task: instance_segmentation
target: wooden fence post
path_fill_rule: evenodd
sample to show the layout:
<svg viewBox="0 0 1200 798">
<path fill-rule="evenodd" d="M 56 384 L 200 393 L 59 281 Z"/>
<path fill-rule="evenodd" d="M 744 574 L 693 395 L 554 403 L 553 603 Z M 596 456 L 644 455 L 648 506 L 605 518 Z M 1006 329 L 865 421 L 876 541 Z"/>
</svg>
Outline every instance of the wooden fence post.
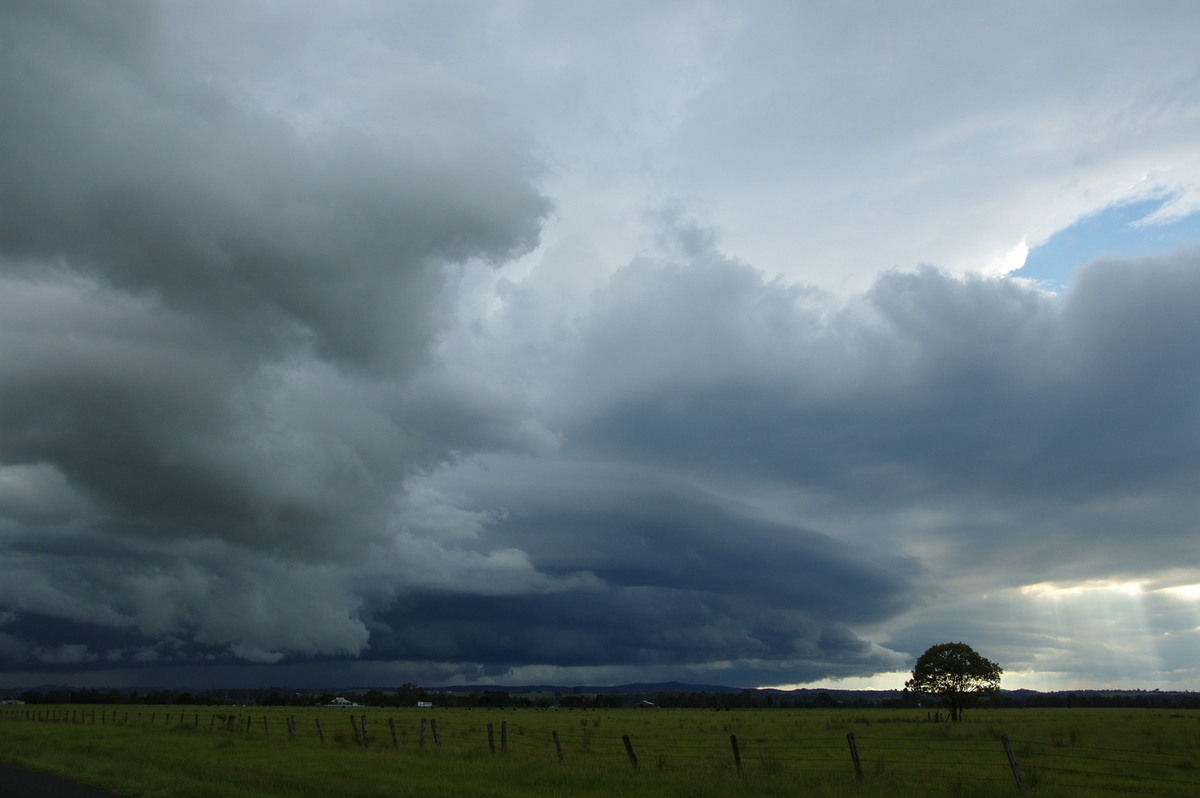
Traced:
<svg viewBox="0 0 1200 798">
<path fill-rule="evenodd" d="M 268 721 L 267 716 L 265 713 L 263 716 L 263 721 L 264 737 L 269 736 Z"/>
<path fill-rule="evenodd" d="M 863 776 L 863 772 L 858 750 L 856 745 L 856 741 L 853 733 L 847 733 L 847 739 L 853 762 L 854 767 L 857 778 L 861 780 Z"/>
<path fill-rule="evenodd" d="M 552 737 L 557 753 L 558 760 L 560 764 L 564 764 L 564 757 L 562 748 L 557 731 L 552 731 Z"/>
<path fill-rule="evenodd" d="M 318 734 L 319 740 L 323 745 L 324 742 L 324 737 L 319 718 L 314 718 Z"/>
<path fill-rule="evenodd" d="M 365 748 L 368 744 L 367 719 L 364 713 L 360 718 L 362 733 L 362 743 Z"/>
<path fill-rule="evenodd" d="M 494 738 L 493 724 L 490 722 L 486 725 L 489 750 L 493 756 L 496 752 Z"/>
<path fill-rule="evenodd" d="M 507 721 L 501 721 L 501 754 L 507 754 L 508 751 L 507 746 Z"/>
<path fill-rule="evenodd" d="M 633 768 L 636 770 L 638 769 L 638 761 L 631 742 L 629 735 L 623 735 L 622 738 L 628 757 Z"/>
<path fill-rule="evenodd" d="M 419 733 L 419 748 L 423 749 L 425 742 L 426 726 L 427 722 L 425 718 L 421 718 L 420 728 Z"/>
<path fill-rule="evenodd" d="M 735 734 L 730 734 L 730 740 L 734 759 L 737 771 L 740 775 L 742 772 L 742 763 L 737 738 Z"/>
<path fill-rule="evenodd" d="M 436 719 L 431 719 L 430 724 L 435 744 L 439 748 L 441 744 L 440 735 L 437 724 Z"/>
<path fill-rule="evenodd" d="M 360 745 L 361 741 L 357 723 L 354 715 L 350 715 L 349 720 L 355 743 Z"/>
<path fill-rule="evenodd" d="M 393 742 L 393 747 L 398 749 L 398 743 L 395 726 L 393 718 L 389 716 L 388 721 L 391 738 Z"/>
<path fill-rule="evenodd" d="M 1006 755 L 1019 790 L 1024 791 L 1025 787 L 1024 779 L 1015 754 L 1012 748 L 1007 734 L 1002 734 L 1001 739 Z"/>
</svg>

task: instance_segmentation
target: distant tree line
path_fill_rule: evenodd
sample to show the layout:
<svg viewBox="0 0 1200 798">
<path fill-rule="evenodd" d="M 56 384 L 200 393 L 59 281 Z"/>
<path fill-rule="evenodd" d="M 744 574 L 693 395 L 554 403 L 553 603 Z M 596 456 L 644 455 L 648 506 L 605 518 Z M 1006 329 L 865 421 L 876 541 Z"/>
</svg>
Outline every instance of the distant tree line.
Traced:
<svg viewBox="0 0 1200 798">
<path fill-rule="evenodd" d="M 58 688 L 50 688 L 24 691 L 17 696 L 27 704 L 169 704 L 200 705 L 224 703 L 237 703 L 236 699 L 227 698 L 233 691 L 224 691 L 220 693 L 196 693 L 184 691 L 157 690 L 143 693 L 133 690 L 72 688 L 65 685 Z"/>
<path fill-rule="evenodd" d="M 28 704 L 97 704 L 322 706 L 339 697 L 370 707 L 413 707 L 420 701 L 436 707 L 605 709 L 637 706 L 641 702 L 649 702 L 657 707 L 717 710 L 760 709 L 818 709 L 925 708 L 936 711 L 940 706 L 936 699 L 904 691 L 788 691 L 747 689 L 736 692 L 691 691 L 623 692 L 586 692 L 576 689 L 536 694 L 484 689 L 465 692 L 427 690 L 411 683 L 389 691 L 374 689 L 362 691 L 293 691 L 281 689 L 189 691 L 179 690 L 102 690 L 64 686 L 5 693 L 8 697 L 18 697 Z M 996 707 L 1163 708 L 1200 709 L 1200 693 L 1149 690 L 1038 692 L 1006 690 L 988 698 L 986 705 Z"/>
<path fill-rule="evenodd" d="M 1091 708 L 1155 708 L 1200 709 L 1200 693 L 1151 690 L 1132 690 L 1128 691 L 1085 691 L 1008 694 L 1001 694 L 997 699 L 997 705 L 1006 707 Z"/>
</svg>

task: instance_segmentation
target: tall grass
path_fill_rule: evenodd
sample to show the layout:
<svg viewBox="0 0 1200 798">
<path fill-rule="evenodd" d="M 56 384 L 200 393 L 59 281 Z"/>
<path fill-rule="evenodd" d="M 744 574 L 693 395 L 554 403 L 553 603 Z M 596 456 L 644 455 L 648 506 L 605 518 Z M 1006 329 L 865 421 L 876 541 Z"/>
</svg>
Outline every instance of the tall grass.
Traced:
<svg viewBox="0 0 1200 798">
<path fill-rule="evenodd" d="M 1010 737 L 1027 786 L 1038 796 L 1200 795 L 1200 711 L 1041 709 L 975 711 L 957 724 L 929 722 L 924 711 L 904 710 L 475 710 L 227 708 L 161 707 L 130 712 L 128 707 L 29 707 L 0 711 L 0 760 L 64 775 L 133 796 L 283 796 L 522 796 L 675 796 L 697 798 L 736 796 L 1012 796 L 1017 787 L 999 738 Z M 845 735 L 853 733 L 861 759 L 862 778 L 856 777 Z M 429 723 L 421 746 L 421 719 L 437 721 L 441 745 L 436 744 Z M 621 739 L 629 735 L 639 763 L 634 769 Z M 369 745 L 355 741 L 366 712 Z M 743 768 L 735 767 L 730 736 L 736 736 Z M 556 731 L 564 753 L 560 764 L 551 736 Z M 497 754 L 490 753 L 486 731 L 491 723 Z M 288 734 L 287 717 L 295 715 L 297 735 Z M 392 742 L 389 717 L 396 727 L 396 744 Z"/>
</svg>

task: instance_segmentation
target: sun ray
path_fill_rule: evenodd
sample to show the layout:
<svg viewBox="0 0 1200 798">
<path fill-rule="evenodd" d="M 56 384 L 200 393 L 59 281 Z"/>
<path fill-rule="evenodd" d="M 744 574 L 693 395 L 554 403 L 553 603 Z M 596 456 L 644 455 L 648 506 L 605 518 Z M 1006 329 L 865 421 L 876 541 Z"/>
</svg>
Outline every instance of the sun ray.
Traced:
<svg viewBox="0 0 1200 798">
<path fill-rule="evenodd" d="M 1195 633 L 1200 630 L 1200 583 L 1195 572 L 1175 570 L 1142 576 L 1072 581 L 1047 581 L 1024 585 L 1009 592 L 1013 618 L 1024 618 L 1024 627 L 1045 643 L 1029 651 L 1027 660 L 1011 672 L 1023 684 L 1042 689 L 1051 684 L 1056 689 L 1135 685 L 1194 689 L 1195 672 L 1165 671 L 1164 662 L 1179 659 L 1171 653 L 1183 646 L 1200 647 Z M 1085 683 L 1084 674 L 1094 674 L 1092 683 Z"/>
</svg>

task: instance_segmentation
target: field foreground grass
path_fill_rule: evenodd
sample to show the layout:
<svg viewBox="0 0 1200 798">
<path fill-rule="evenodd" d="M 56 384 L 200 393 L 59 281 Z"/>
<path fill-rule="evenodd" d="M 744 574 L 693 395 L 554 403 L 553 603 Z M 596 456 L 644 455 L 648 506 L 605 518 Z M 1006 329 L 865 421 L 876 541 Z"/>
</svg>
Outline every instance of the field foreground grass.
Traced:
<svg viewBox="0 0 1200 798">
<path fill-rule="evenodd" d="M 1019 787 L 1001 741 L 1007 735 L 1026 791 L 1036 796 L 1200 795 L 1200 711 L 1132 709 L 1016 709 L 972 711 L 959 724 L 932 722 L 925 710 L 664 710 L 424 709 L 235 707 L 25 706 L 0 710 L 0 760 L 105 787 L 130 797 L 261 798 L 265 796 L 419 796 L 423 798 L 629 796 L 653 798 L 723 798 L 727 796 L 1013 796 Z M 860 761 L 856 771 L 848 735 L 852 735 Z"/>
</svg>

